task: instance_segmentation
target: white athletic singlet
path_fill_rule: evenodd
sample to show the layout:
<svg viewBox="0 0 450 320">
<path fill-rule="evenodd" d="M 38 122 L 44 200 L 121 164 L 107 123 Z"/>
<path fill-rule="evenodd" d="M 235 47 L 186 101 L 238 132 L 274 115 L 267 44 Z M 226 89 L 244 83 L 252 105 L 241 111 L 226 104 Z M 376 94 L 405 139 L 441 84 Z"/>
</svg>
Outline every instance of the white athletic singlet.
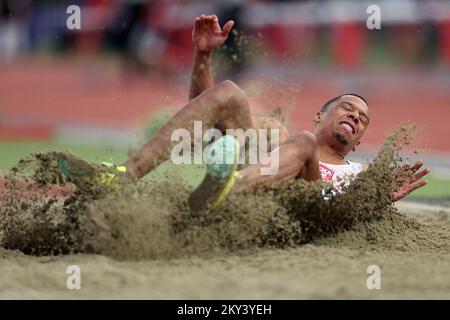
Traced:
<svg viewBox="0 0 450 320">
<path fill-rule="evenodd" d="M 330 192 L 334 195 L 337 193 L 341 193 L 344 186 L 348 186 L 353 179 L 363 170 L 363 165 L 359 163 L 346 160 L 347 164 L 340 165 L 330 164 L 319 161 L 319 167 L 321 175 L 322 181 L 330 183 L 333 185 L 333 190 Z"/>
</svg>

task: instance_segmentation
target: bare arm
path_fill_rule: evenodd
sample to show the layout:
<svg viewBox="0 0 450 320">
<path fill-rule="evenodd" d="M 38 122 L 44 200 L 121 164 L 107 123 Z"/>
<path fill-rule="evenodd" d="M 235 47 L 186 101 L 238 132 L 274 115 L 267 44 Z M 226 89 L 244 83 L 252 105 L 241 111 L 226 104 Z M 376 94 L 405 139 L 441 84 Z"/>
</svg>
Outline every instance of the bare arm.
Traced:
<svg viewBox="0 0 450 320">
<path fill-rule="evenodd" d="M 203 15 L 196 18 L 192 35 L 192 39 L 195 47 L 194 62 L 191 76 L 189 96 L 189 101 L 201 94 L 205 90 L 215 85 L 211 70 L 212 62 L 212 57 L 214 49 L 220 47 L 226 40 L 230 31 L 234 24 L 234 22 L 230 20 L 224 26 L 222 30 L 219 24 L 217 16 L 214 15 L 208 16 Z"/>
<path fill-rule="evenodd" d="M 212 60 L 213 51 L 201 51 L 195 50 L 194 59 L 194 63 L 190 81 L 189 100 L 193 99 L 199 95 L 205 90 L 209 88 L 214 86 L 214 81 L 211 70 Z"/>
</svg>

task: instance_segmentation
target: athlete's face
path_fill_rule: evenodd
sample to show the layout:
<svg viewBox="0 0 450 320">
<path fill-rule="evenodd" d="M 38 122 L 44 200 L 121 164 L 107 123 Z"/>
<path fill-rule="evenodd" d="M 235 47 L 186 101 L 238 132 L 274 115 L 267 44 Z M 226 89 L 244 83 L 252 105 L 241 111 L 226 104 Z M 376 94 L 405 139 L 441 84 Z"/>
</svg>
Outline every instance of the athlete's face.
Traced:
<svg viewBox="0 0 450 320">
<path fill-rule="evenodd" d="M 360 98 L 352 95 L 347 95 L 342 97 L 331 105 L 327 111 L 317 114 L 315 118 L 316 124 L 316 135 L 326 141 L 332 142 L 332 145 L 336 145 L 347 153 L 351 151 L 359 142 L 369 124 L 369 113 L 367 104 Z"/>
</svg>

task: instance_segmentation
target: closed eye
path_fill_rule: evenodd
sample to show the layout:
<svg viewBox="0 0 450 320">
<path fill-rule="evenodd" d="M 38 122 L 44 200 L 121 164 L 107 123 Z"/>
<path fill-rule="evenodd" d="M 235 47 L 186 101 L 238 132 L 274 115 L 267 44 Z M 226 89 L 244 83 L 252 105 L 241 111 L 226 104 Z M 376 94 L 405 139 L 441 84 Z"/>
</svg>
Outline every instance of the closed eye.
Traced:
<svg viewBox="0 0 450 320">
<path fill-rule="evenodd" d="M 359 117 L 360 122 L 365 126 L 368 126 L 369 122 L 369 119 L 365 113 L 361 113 Z M 352 105 L 346 102 L 344 102 L 343 104 L 342 102 L 342 107 L 347 111 L 354 111 L 355 107 Z"/>
<path fill-rule="evenodd" d="M 348 111 L 353 111 L 354 108 L 352 108 L 354 107 L 346 103 L 343 103 L 342 105 L 345 110 Z"/>
<path fill-rule="evenodd" d="M 369 121 L 369 119 L 368 118 L 364 116 L 360 116 L 360 118 L 359 118 L 361 123 L 362 123 L 366 126 L 368 125 Z"/>
</svg>

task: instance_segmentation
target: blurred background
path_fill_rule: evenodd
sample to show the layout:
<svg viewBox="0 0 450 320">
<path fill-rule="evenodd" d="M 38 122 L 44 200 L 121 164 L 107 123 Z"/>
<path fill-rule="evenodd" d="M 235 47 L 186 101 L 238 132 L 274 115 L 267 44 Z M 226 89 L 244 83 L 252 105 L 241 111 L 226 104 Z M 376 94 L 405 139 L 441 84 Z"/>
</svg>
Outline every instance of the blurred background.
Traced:
<svg viewBox="0 0 450 320">
<path fill-rule="evenodd" d="M 421 158 L 433 169 L 429 185 L 409 197 L 413 200 L 449 204 L 450 193 L 450 1 L 427 0 L 343 1 L 281 1 L 231 0 L 205 1 L 159 0 L 151 1 L 129 0 L 87 0 L 83 1 L 29 0 L 0 0 L 0 170 L 7 170 L 26 154 L 37 151 L 69 150 L 92 161 L 124 161 L 128 153 L 143 143 L 164 121 L 170 113 L 184 105 L 188 100 L 189 78 L 193 55 L 191 36 L 194 18 L 202 14 L 217 14 L 222 25 L 231 18 L 237 23 L 224 46 L 214 54 L 214 72 L 216 80 L 233 79 L 248 93 L 254 111 L 274 115 L 285 121 L 291 130 L 313 130 L 312 117 L 328 99 L 346 92 L 358 93 L 368 99 L 372 121 L 359 149 L 352 156 L 353 160 L 369 160 L 394 125 L 416 123 L 421 129 L 416 146 L 406 153 L 412 159 Z M 381 11 L 381 29 L 370 30 L 365 23 L 370 15 L 366 9 L 371 5 L 378 5 Z M 67 25 L 69 5 L 78 5 L 81 10 L 81 29 L 69 30 Z"/>
</svg>

